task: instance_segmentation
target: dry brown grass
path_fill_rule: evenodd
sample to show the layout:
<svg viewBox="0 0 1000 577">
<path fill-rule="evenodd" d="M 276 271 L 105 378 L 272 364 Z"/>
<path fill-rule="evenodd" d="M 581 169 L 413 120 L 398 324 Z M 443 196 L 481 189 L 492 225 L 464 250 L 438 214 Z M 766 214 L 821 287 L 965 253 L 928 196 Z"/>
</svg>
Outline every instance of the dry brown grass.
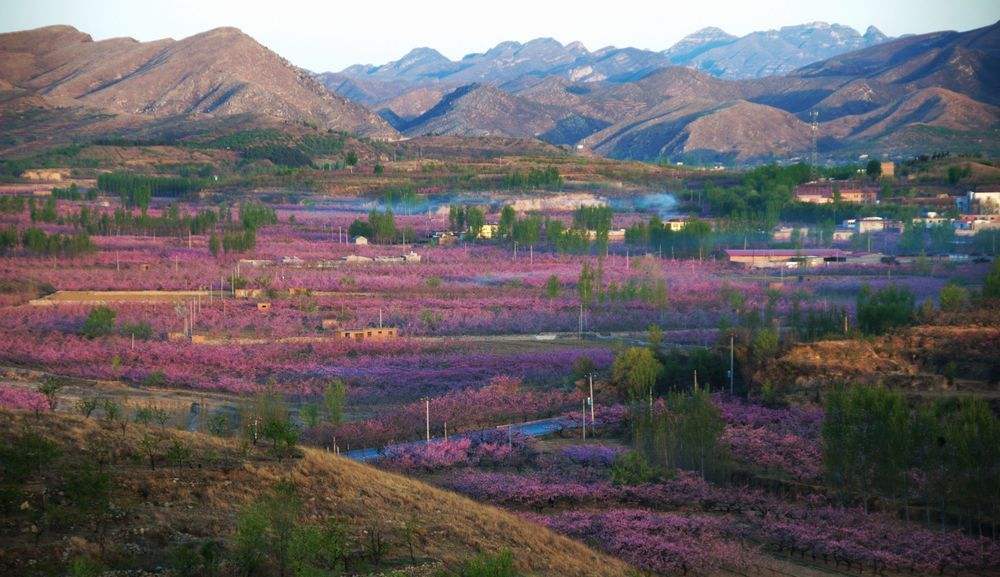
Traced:
<svg viewBox="0 0 1000 577">
<path fill-rule="evenodd" d="M 147 562 L 162 561 L 164 551 L 179 539 L 228 537 L 239 509 L 283 479 L 292 479 L 304 500 L 304 517 L 316 521 L 332 516 L 340 520 L 355 536 L 378 524 L 397 545 L 389 557 L 407 558 L 398 529 L 411 518 L 418 522 L 415 540 L 418 557 L 453 564 L 479 552 L 510 549 L 522 570 L 532 575 L 599 576 L 626 575 L 626 565 L 513 515 L 405 477 L 391 474 L 316 449 L 302 449 L 300 457 L 277 460 L 261 449 L 244 454 L 236 442 L 198 434 L 128 424 L 123 435 L 119 427 L 74 415 L 0 412 L 0 442 L 8 443 L 27 428 L 41 433 L 61 446 L 64 461 L 84 460 L 95 462 L 109 459 L 115 486 L 113 502 L 127 512 L 109 532 L 109 542 L 138 544 Z M 30 559 L 61 558 L 94 549 L 92 531 L 82 528 L 76 532 L 46 532 L 36 545 L 29 528 L 12 519 L 0 524 L 0 573 L 22 565 Z M 149 433 L 158 436 L 164 449 L 176 440 L 194 450 L 190 464 L 177 468 L 160 461 L 153 470 L 143 458 L 139 440 Z"/>
</svg>

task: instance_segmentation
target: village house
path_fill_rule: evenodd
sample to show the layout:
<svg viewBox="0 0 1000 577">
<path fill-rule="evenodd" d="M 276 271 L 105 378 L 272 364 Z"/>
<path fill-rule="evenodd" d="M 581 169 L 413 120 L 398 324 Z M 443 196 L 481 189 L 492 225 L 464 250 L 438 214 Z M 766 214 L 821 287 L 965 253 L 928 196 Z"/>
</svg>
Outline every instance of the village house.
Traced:
<svg viewBox="0 0 1000 577">
<path fill-rule="evenodd" d="M 491 239 L 498 235 L 499 229 L 499 224 L 484 224 L 481 228 L 476 238 L 483 239 Z"/>
<path fill-rule="evenodd" d="M 797 227 L 779 226 L 772 230 L 772 240 L 779 242 L 790 242 L 796 230 L 798 230 L 799 238 L 802 239 L 808 236 L 809 229 L 805 227 Z"/>
<path fill-rule="evenodd" d="M 872 216 L 858 219 L 850 219 L 843 221 L 843 227 L 850 229 L 859 234 L 874 232 L 881 232 L 887 229 L 887 221 L 881 217 Z"/>
<path fill-rule="evenodd" d="M 673 218 L 669 219 L 663 223 L 664 228 L 673 232 L 679 232 L 684 228 L 688 221 L 685 219 Z"/>
<path fill-rule="evenodd" d="M 835 195 L 839 194 L 840 202 L 860 204 L 873 204 L 877 202 L 878 188 L 874 186 L 854 181 L 816 181 L 798 185 L 795 189 L 795 199 L 799 202 L 817 204 L 823 204 L 834 203 Z"/>
<path fill-rule="evenodd" d="M 848 242 L 853 239 L 855 233 L 853 229 L 841 227 L 837 227 L 834 231 L 832 237 L 832 242 Z"/>
<path fill-rule="evenodd" d="M 381 341 L 394 339 L 398 337 L 398 329 L 394 327 L 386 327 L 382 328 L 372 328 L 352 330 L 339 330 L 336 334 L 338 338 L 357 341 Z"/>
<path fill-rule="evenodd" d="M 957 198 L 955 202 L 958 210 L 962 214 L 1000 214 L 1000 192 L 990 191 L 968 191 L 966 196 Z"/>
<path fill-rule="evenodd" d="M 439 246 L 453 246 L 457 241 L 457 237 L 452 231 L 438 231 L 440 232 L 435 232 L 431 235 L 430 240 L 431 244 Z"/>
<path fill-rule="evenodd" d="M 917 224 L 922 224 L 929 227 L 934 226 L 950 225 L 953 221 L 953 219 L 947 218 L 934 211 L 929 211 L 922 217 L 913 218 L 911 222 Z"/>
<path fill-rule="evenodd" d="M 625 229 L 624 228 L 620 229 L 614 229 L 608 231 L 608 242 L 623 242 L 625 238 Z M 588 240 L 594 241 L 597 237 L 597 230 L 587 230 Z"/>
<path fill-rule="evenodd" d="M 354 238 L 353 243 L 356 245 L 368 245 L 369 243 L 367 238 L 363 236 L 358 236 Z"/>
<path fill-rule="evenodd" d="M 984 230 L 989 230 L 1000 229 L 1000 214 L 991 214 L 989 215 L 978 214 L 974 215 L 962 215 L 954 221 L 956 235 L 961 236 L 972 236 Z"/>
</svg>

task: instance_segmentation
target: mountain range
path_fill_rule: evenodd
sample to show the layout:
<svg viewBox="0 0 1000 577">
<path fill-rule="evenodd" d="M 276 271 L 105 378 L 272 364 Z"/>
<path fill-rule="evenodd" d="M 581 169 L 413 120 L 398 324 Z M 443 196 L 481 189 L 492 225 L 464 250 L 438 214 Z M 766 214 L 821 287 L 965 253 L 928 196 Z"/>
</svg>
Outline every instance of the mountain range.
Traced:
<svg viewBox="0 0 1000 577">
<path fill-rule="evenodd" d="M 516 90 L 545 77 L 558 76 L 574 82 L 601 82 L 620 83 L 636 80 L 658 69 L 673 66 L 685 66 L 725 79 L 746 79 L 786 73 L 805 65 L 843 53 L 879 44 L 890 39 L 872 26 L 863 35 L 848 26 L 815 22 L 736 37 L 716 28 L 704 28 L 682 39 L 669 49 L 662 51 L 607 47 L 591 52 L 578 41 L 565 45 L 551 38 L 540 38 L 524 43 L 506 41 L 483 53 L 470 54 L 457 61 L 450 60 L 432 48 L 423 47 L 414 49 L 400 59 L 380 66 L 353 65 L 337 73 L 321 73 L 317 78 L 334 92 L 370 106 L 380 104 L 417 86 L 440 85 L 453 88 L 470 83 L 490 84 Z"/>
<path fill-rule="evenodd" d="M 235 28 L 218 28 L 184 39 L 141 42 L 125 37 L 98 41 L 69 26 L 56 26 L 0 35 L 0 149 L 10 152 L 105 135 L 184 138 L 192 134 L 264 126 L 301 130 L 342 130 L 384 141 L 429 135 L 526 137 L 617 158 L 756 162 L 800 156 L 811 151 L 815 141 L 822 155 L 839 158 L 870 151 L 889 156 L 947 149 L 1000 153 L 1000 24 L 965 32 L 941 32 L 890 39 L 872 27 L 863 34 L 844 26 L 814 23 L 735 37 L 712 27 L 696 32 L 663 52 L 613 47 L 590 51 L 580 43 L 563 44 L 551 39 L 504 43 L 454 62 L 431 48 L 417 48 L 399 60 L 380 66 L 352 66 L 340 72 L 315 74 L 295 66 Z"/>
<path fill-rule="evenodd" d="M 997 151 L 1000 96 L 1000 25 L 964 32 L 943 32 L 889 39 L 872 27 L 863 35 L 843 26 L 814 24 L 734 38 L 717 29 L 704 29 L 657 56 L 670 58 L 671 64 L 657 63 L 640 50 L 612 49 L 591 53 L 578 44 L 563 46 L 552 40 L 536 40 L 523 45 L 508 43 L 455 63 L 428 49 L 417 49 L 401 60 L 379 67 L 352 67 L 337 75 L 339 84 L 330 85 L 331 75 L 320 75 L 322 82 L 378 110 L 395 127 L 409 137 L 431 134 L 516 136 L 575 146 L 616 158 L 645 159 L 665 158 L 744 162 L 799 156 L 813 149 L 813 120 L 817 149 L 826 156 L 846 156 L 872 148 L 885 155 L 902 155 L 940 148 Z M 836 54 L 811 64 L 806 50 L 785 50 L 790 45 L 810 48 L 809 54 Z M 742 78 L 750 68 L 737 67 L 753 62 L 754 78 Z"/>
</svg>

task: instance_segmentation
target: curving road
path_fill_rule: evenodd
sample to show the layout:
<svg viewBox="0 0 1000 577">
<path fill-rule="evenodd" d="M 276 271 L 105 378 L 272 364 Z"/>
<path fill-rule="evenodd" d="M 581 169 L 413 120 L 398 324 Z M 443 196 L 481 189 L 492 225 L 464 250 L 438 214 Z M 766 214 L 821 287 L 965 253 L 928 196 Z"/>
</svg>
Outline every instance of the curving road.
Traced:
<svg viewBox="0 0 1000 577">
<path fill-rule="evenodd" d="M 515 424 L 497 426 L 495 429 L 508 430 L 530 437 L 539 437 L 565 430 L 569 430 L 579 426 L 579 423 L 563 417 L 550 418 Z M 357 461 L 364 462 L 375 460 L 383 456 L 387 447 L 382 448 L 372 448 L 360 449 L 344 452 L 343 456 Z M 473 435 L 494 429 L 484 429 L 450 436 L 449 439 L 460 438 Z M 418 446 L 427 444 L 426 440 L 394 445 L 389 447 Z M 443 441 L 444 437 L 432 437 L 430 442 Z"/>
</svg>

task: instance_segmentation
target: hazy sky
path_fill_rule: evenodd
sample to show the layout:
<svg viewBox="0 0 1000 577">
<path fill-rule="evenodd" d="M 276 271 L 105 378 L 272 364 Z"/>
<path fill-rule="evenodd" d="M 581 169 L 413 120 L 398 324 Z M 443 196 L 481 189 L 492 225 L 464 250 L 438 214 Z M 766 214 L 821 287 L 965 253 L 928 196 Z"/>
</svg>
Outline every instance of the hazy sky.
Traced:
<svg viewBox="0 0 1000 577">
<path fill-rule="evenodd" d="M 0 0 L 0 31 L 12 31 L 54 24 L 70 24 L 98 39 L 127 35 L 143 41 L 169 37 L 177 39 L 219 26 L 236 26 L 295 64 L 316 71 L 339 70 L 353 63 L 381 63 L 398 58 L 415 46 L 431 46 L 453 59 L 487 49 L 504 40 L 524 41 L 547 35 L 564 43 L 580 40 L 591 50 L 610 45 L 662 50 L 696 29 L 714 25 L 736 35 L 819 20 L 849 25 L 863 32 L 871 23 L 890 35 L 950 29 L 965 30 L 988 25 L 1000 19 L 1000 0 L 687 0 L 606 0 L 602 2 L 553 0 L 495 0 L 487 3 L 470 0 L 351 0 L 285 0 L 266 2 L 250 0 Z"/>
</svg>

